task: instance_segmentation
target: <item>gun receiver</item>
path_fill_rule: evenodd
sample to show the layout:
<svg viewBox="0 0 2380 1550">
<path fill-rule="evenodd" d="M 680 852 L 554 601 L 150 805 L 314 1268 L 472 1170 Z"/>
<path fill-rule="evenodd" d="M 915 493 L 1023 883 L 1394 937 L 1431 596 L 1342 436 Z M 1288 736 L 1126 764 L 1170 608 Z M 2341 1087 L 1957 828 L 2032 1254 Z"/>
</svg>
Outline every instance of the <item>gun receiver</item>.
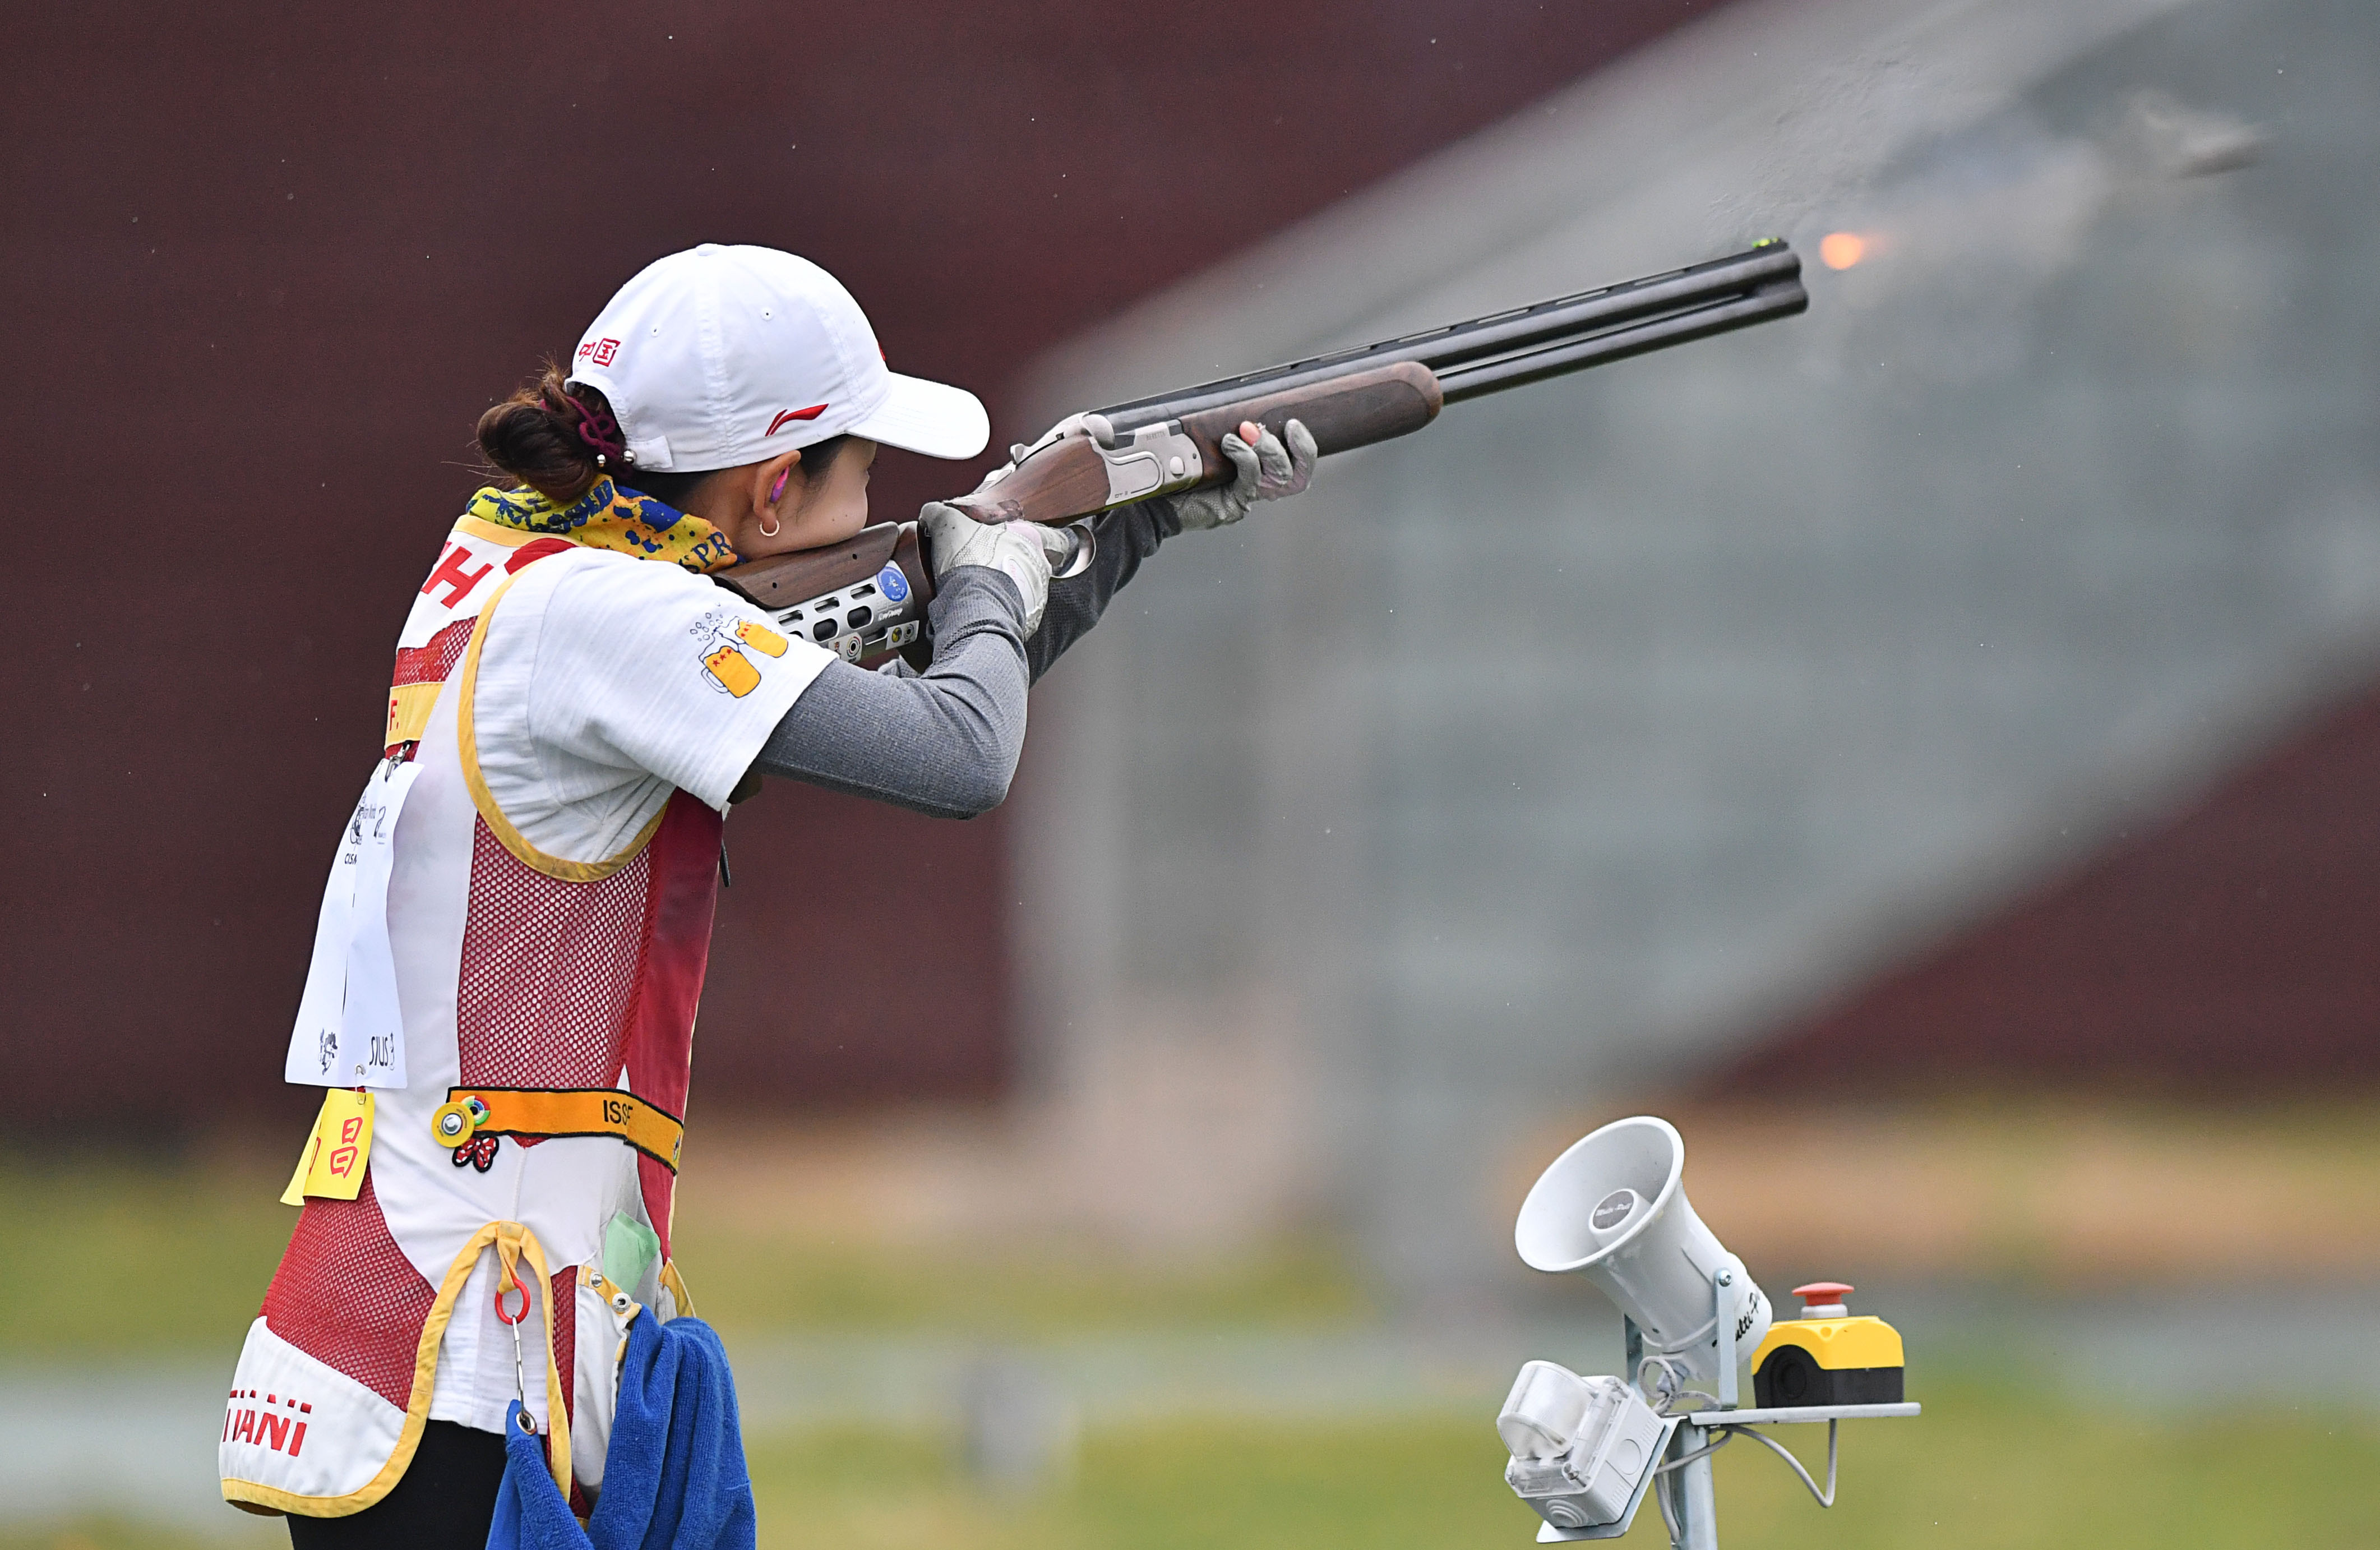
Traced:
<svg viewBox="0 0 2380 1550">
<path fill-rule="evenodd" d="M 984 521 L 1067 522 L 1128 502 L 1219 482 L 1232 471 L 1220 441 L 1245 421 L 1255 421 L 1280 434 L 1292 418 L 1304 421 L 1325 456 L 1417 431 L 1434 420 L 1443 402 L 1439 381 L 1427 367 L 1411 361 L 1378 365 L 1276 387 L 1266 384 L 1200 409 L 1122 432 L 1101 414 L 1085 416 L 1085 429 L 1030 448 L 1005 477 L 952 503 Z"/>
<path fill-rule="evenodd" d="M 1249 420 L 1281 434 L 1291 418 L 1305 422 L 1324 456 L 1406 434 L 1428 425 L 1445 406 L 1802 312 L 1808 307 L 1797 256 L 1779 238 L 1731 257 L 1111 406 L 1088 414 L 1019 453 L 1009 470 L 952 504 L 984 521 L 1068 523 L 1130 502 L 1220 482 L 1232 472 L 1220 440 Z M 789 627 L 856 661 L 916 643 L 934 589 L 914 522 L 867 528 L 845 544 L 740 565 L 715 578 Z"/>
</svg>

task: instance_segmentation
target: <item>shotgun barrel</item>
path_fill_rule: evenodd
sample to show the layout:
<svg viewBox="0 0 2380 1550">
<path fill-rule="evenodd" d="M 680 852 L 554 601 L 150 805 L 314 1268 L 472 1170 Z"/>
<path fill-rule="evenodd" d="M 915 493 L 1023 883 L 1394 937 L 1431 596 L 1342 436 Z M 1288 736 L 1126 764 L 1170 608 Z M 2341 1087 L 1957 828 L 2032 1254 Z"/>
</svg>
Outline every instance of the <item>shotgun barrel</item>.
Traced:
<svg viewBox="0 0 2380 1550">
<path fill-rule="evenodd" d="M 1807 305 L 1798 258 L 1781 239 L 1769 239 L 1738 255 L 1581 293 L 1123 403 L 1098 412 L 1118 432 L 1131 431 L 1251 398 L 1342 377 L 1366 369 L 1409 361 L 1426 367 L 1438 377 L 1448 404 L 1802 311 Z"/>
<path fill-rule="evenodd" d="M 1324 456 L 1406 434 L 1428 425 L 1443 406 L 1800 312 L 1808 306 L 1798 258 L 1781 239 L 1770 239 L 1731 257 L 1110 406 L 1021 452 L 1012 468 L 953 504 L 984 521 L 1067 522 L 1125 503 L 1219 482 L 1232 474 L 1220 440 L 1245 421 L 1280 433 L 1293 418 L 1304 423 Z"/>
</svg>

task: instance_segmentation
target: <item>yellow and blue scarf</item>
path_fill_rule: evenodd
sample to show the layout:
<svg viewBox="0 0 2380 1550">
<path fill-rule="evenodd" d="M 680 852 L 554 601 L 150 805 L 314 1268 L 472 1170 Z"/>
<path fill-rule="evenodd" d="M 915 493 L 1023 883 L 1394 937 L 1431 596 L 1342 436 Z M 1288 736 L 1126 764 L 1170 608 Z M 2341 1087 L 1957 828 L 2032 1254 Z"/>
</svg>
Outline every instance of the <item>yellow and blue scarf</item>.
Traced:
<svg viewBox="0 0 2380 1550">
<path fill-rule="evenodd" d="M 609 477 L 600 477 L 587 494 L 567 506 L 559 506 L 534 489 L 501 490 L 491 487 L 480 489 L 467 506 L 467 515 L 504 528 L 558 537 L 589 547 L 675 563 L 691 571 L 707 574 L 735 566 L 740 560 L 725 534 L 705 520 L 635 491 L 617 487 Z"/>
</svg>

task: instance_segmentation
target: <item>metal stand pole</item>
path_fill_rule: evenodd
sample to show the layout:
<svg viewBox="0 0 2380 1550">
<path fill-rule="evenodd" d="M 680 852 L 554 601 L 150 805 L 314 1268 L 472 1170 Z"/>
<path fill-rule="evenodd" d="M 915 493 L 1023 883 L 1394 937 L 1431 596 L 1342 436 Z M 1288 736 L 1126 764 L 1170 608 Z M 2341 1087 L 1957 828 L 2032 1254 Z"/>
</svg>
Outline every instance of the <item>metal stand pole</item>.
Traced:
<svg viewBox="0 0 2380 1550">
<path fill-rule="evenodd" d="M 1712 1459 L 1706 1455 L 1682 1466 L 1673 1473 L 1672 1498 L 1679 1520 L 1678 1550 L 1718 1550 L 1715 1494 Z M 1707 1446 L 1712 1434 L 1690 1422 L 1678 1426 L 1670 1452 L 1680 1458 Z"/>
</svg>

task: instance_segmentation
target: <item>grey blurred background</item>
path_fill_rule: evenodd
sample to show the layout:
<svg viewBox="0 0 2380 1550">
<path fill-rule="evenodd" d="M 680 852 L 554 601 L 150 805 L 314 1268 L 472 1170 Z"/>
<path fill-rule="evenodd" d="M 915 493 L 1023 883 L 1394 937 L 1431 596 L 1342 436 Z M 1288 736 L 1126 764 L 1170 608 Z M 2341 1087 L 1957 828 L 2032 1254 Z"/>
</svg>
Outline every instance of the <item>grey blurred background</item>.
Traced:
<svg viewBox="0 0 2380 1550">
<path fill-rule="evenodd" d="M 2367 687 L 2380 663 L 2380 310 L 2368 290 L 2380 172 L 2380 12 L 2297 0 L 1911 3 L 1771 0 L 1730 7 L 1133 311 L 1045 359 L 1031 384 L 1047 412 L 1405 331 L 1785 235 L 1805 257 L 1806 317 L 1450 409 L 1427 434 L 1330 462 L 1296 513 L 1165 553 L 1097 643 L 1052 675 L 1037 703 L 1021 864 L 1031 1068 L 1049 1092 L 1142 1109 L 1110 1129 L 1150 1143 L 1147 1169 L 1249 1209 L 1342 1212 L 1395 1284 L 1425 1296 L 1499 1277 L 1511 1146 L 1591 1095 L 1716 1083 L 1768 1044 L 1828 1044 L 1827 1013 L 2150 830 L 2167 830 L 2228 775 Z M 1761 1086 L 1806 1098 L 1893 1083 L 2283 1085 L 2370 1077 L 2372 967 L 2269 955 L 2208 989 L 2234 1003 L 2217 1036 L 2155 1016 L 2157 969 L 2194 929 L 2178 915 L 2165 942 L 2095 982 L 2004 945 L 1961 995 L 1884 1031 L 1858 1072 L 1769 1070 Z M 2361 1005 L 2265 1015 L 2251 1003 L 2340 969 Z M 2072 1029 L 2036 1029 L 2015 981 L 2065 975 Z M 2335 918 L 2359 905 L 2297 877 L 2263 913 Z M 1226 1124 L 1181 1117 L 1181 1082 L 1238 1103 Z M 2271 841 L 2222 863 L 2271 890 Z M 2141 909 L 2145 875 L 2105 908 Z M 2310 822 L 2282 795 L 2266 822 Z"/>
</svg>

